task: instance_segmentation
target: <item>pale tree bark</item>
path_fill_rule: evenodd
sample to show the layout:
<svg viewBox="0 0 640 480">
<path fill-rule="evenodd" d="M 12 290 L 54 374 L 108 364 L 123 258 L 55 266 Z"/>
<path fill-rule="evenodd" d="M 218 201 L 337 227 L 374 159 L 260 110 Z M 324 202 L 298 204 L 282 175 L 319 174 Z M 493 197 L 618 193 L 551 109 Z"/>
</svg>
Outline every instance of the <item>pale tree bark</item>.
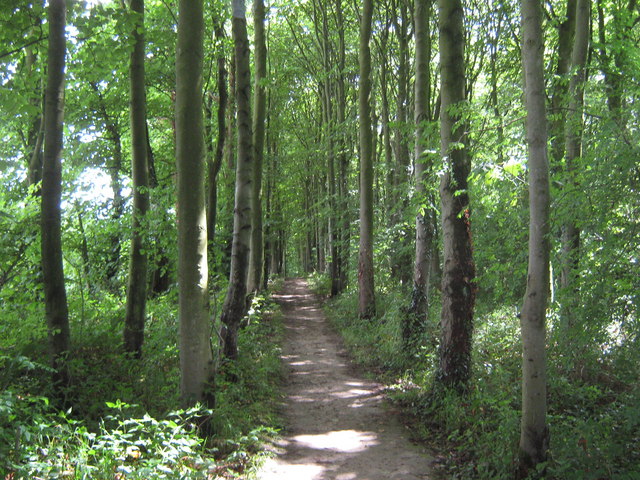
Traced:
<svg viewBox="0 0 640 480">
<path fill-rule="evenodd" d="M 223 338 L 223 354 L 230 359 L 235 359 L 238 355 L 237 339 L 239 326 L 246 312 L 247 280 L 251 234 L 251 211 L 253 154 L 251 112 L 251 83 L 249 42 L 247 36 L 246 8 L 243 0 L 233 0 L 232 7 L 233 11 L 232 28 L 235 49 L 236 69 L 236 91 L 238 134 L 236 172 L 234 220 L 229 286 L 223 307 L 221 319 L 225 327 Z"/>
<path fill-rule="evenodd" d="M 373 249 L 373 138 L 371 118 L 371 61 L 370 42 L 372 26 L 373 4 L 372 0 L 364 0 L 360 28 L 359 63 L 359 75 L 360 79 L 359 92 L 359 125 L 360 147 L 360 227 L 358 279 L 359 283 L 359 314 L 361 318 L 374 318 L 376 310 L 374 288 Z"/>
<path fill-rule="evenodd" d="M 130 121 L 131 127 L 133 198 L 132 231 L 130 250 L 124 335 L 124 350 L 139 359 L 142 353 L 146 309 L 148 260 L 144 229 L 144 220 L 149 209 L 149 192 L 147 148 L 145 76 L 144 62 L 145 58 L 144 21 L 144 0 L 131 0 L 130 8 L 135 21 L 133 32 L 134 45 L 130 59 Z"/>
<path fill-rule="evenodd" d="M 576 179 L 576 162 L 582 155 L 582 140 L 584 97 L 584 87 L 590 36 L 590 21 L 591 13 L 589 0 L 577 0 L 575 38 L 571 58 L 572 74 L 569 86 L 569 106 L 567 114 L 565 129 L 565 166 L 566 180 L 565 187 L 571 196 L 576 197 L 580 191 Z M 580 237 L 580 230 L 575 219 L 579 217 L 573 208 L 571 218 L 566 218 L 562 227 L 562 259 L 561 286 L 563 290 L 563 320 L 569 329 L 574 326 L 575 321 L 574 306 L 577 299 L 577 287 L 579 263 Z"/>
<path fill-rule="evenodd" d="M 441 129 L 441 152 L 444 162 L 444 172 L 440 183 L 444 264 L 442 287 L 441 337 L 438 368 L 436 379 L 438 385 L 464 392 L 471 373 L 471 348 L 475 294 L 475 266 L 473 262 L 468 187 L 468 178 L 470 166 L 465 125 L 460 110 L 465 99 L 465 75 L 464 52 L 463 9 L 460 0 L 439 0 L 439 16 L 441 87 L 441 109 L 440 113 Z"/>
<path fill-rule="evenodd" d="M 426 153 L 426 122 L 430 120 L 430 86 L 431 78 L 429 65 L 431 54 L 430 17 L 432 0 L 414 0 L 415 34 L 415 61 L 416 67 L 414 115 L 415 125 L 415 195 L 419 203 L 419 210 L 416 216 L 416 233 L 412 299 L 408 314 L 404 317 L 403 338 L 406 347 L 412 350 L 424 330 L 428 317 L 429 289 L 433 235 L 433 211 L 431 207 L 433 199 L 427 184 L 431 179 L 431 165 Z"/>
<path fill-rule="evenodd" d="M 176 152 L 178 183 L 178 257 L 181 390 L 181 401 L 184 407 L 200 402 L 213 404 L 213 392 L 210 387 L 213 381 L 214 369 L 210 339 L 211 327 L 208 315 L 207 303 L 208 288 L 206 210 L 205 205 L 205 177 L 202 88 L 203 38 L 204 26 L 202 0 L 180 0 L 176 57 Z"/>
<path fill-rule="evenodd" d="M 66 47 L 65 29 L 66 19 L 66 9 L 65 0 L 50 0 L 48 10 L 49 38 L 49 47 L 47 65 L 47 82 L 45 94 L 44 129 L 44 143 L 41 198 L 41 250 L 45 307 L 53 371 L 53 383 L 58 392 L 69 383 L 67 360 L 70 341 L 70 335 L 67 300 L 64 277 L 61 234 L 61 159 L 63 144 L 64 94 Z"/>
<path fill-rule="evenodd" d="M 265 19 L 265 9 L 263 0 L 254 0 L 254 60 L 255 68 L 253 125 L 252 123 L 254 156 L 252 187 L 253 188 L 251 204 L 252 228 L 250 255 L 250 264 L 248 278 L 248 292 L 255 292 L 261 289 L 263 268 L 263 228 L 261 194 L 265 131 L 266 101 L 266 94 L 263 82 L 266 77 L 267 69 L 267 54 L 264 23 Z"/>
<path fill-rule="evenodd" d="M 529 230 L 529 252 L 527 286 L 521 316 L 521 329 L 523 346 L 522 395 L 521 431 L 519 447 L 519 477 L 524 478 L 541 463 L 546 460 L 549 440 L 549 432 L 546 422 L 547 401 L 546 397 L 545 322 L 549 287 L 549 168 L 547 154 L 547 123 L 545 107 L 545 89 L 543 59 L 542 6 L 540 0 L 521 0 L 522 53 L 525 85 L 525 101 L 527 114 L 526 133 L 528 154 L 530 221 Z"/>
</svg>

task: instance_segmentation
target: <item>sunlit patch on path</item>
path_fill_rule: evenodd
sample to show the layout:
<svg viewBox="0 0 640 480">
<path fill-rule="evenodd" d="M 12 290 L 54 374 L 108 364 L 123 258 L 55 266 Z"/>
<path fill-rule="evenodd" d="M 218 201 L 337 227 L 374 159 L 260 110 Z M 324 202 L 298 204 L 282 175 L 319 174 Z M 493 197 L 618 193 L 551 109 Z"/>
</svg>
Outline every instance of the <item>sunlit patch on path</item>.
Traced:
<svg viewBox="0 0 640 480">
<path fill-rule="evenodd" d="M 266 463 L 257 477 L 261 480 L 409 480 L 434 479 L 430 465 L 432 459 L 425 451 L 408 440 L 408 432 L 400 423 L 396 415 L 384 405 L 380 385 L 365 379 L 351 366 L 342 348 L 340 340 L 328 325 L 317 299 L 311 295 L 303 279 L 287 280 L 282 294 L 275 297 L 282 307 L 285 318 L 286 337 L 282 357 L 286 367 L 286 380 L 283 413 L 287 427 L 282 440 L 277 446 L 277 455 Z"/>
</svg>

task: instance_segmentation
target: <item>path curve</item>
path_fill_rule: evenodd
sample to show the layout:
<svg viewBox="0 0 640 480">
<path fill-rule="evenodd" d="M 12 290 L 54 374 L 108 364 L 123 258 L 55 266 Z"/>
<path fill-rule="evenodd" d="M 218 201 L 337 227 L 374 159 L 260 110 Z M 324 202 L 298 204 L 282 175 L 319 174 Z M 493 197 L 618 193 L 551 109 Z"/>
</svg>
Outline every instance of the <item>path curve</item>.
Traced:
<svg viewBox="0 0 640 480">
<path fill-rule="evenodd" d="M 281 305 L 284 316 L 285 333 L 282 356 L 285 366 L 285 375 L 283 415 L 286 427 L 282 440 L 276 445 L 278 453 L 274 458 L 268 460 L 258 474 L 258 480 L 411 480 L 436 478 L 430 465 L 433 459 L 424 448 L 412 444 L 408 439 L 408 431 L 401 424 L 397 416 L 384 404 L 382 386 L 365 378 L 351 365 L 339 337 L 331 328 L 322 311 L 319 300 L 312 294 L 303 278 L 286 280 L 282 293 L 273 297 Z"/>
</svg>

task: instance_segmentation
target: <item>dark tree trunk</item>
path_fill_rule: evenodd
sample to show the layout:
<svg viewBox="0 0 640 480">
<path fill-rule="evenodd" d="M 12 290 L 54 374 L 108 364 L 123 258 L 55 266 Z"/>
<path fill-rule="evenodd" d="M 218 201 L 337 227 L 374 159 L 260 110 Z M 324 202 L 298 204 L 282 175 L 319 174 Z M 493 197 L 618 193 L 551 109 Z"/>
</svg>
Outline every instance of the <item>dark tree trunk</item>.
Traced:
<svg viewBox="0 0 640 480">
<path fill-rule="evenodd" d="M 403 340 L 410 353 L 421 340 L 426 324 L 428 315 L 431 262 L 433 235 L 434 213 L 431 207 L 433 199 L 427 184 L 431 179 L 431 169 L 430 160 L 427 156 L 426 122 L 430 120 L 429 115 L 430 72 L 429 63 L 431 55 L 430 14 L 432 0 L 415 0 L 416 60 L 415 104 L 415 166 L 416 196 L 421 207 L 416 216 L 416 233 L 412 299 L 410 307 L 403 326 Z"/>
<path fill-rule="evenodd" d="M 249 265 L 249 255 L 251 236 L 251 209 L 253 156 L 251 112 L 251 77 L 249 59 L 250 54 L 247 33 L 246 11 L 243 0 L 233 0 L 233 12 L 232 29 L 235 49 L 236 67 L 236 90 L 238 133 L 234 221 L 229 285 L 222 312 L 221 319 L 225 327 L 223 353 L 228 359 L 236 359 L 238 355 L 237 339 L 239 327 L 247 309 L 247 276 Z"/>
<path fill-rule="evenodd" d="M 360 29 L 360 43 L 359 52 L 360 74 L 359 100 L 360 164 L 360 232 L 358 276 L 359 284 L 359 314 L 361 318 L 373 318 L 376 312 L 374 288 L 373 251 L 373 138 L 371 119 L 371 56 L 369 43 L 371 37 L 373 6 L 372 0 L 364 0 Z"/>
<path fill-rule="evenodd" d="M 70 335 L 67 300 L 63 268 L 61 233 L 61 159 L 63 144 L 64 92 L 66 47 L 65 29 L 66 21 L 66 6 L 64 0 L 50 0 L 48 10 L 49 36 L 49 46 L 47 70 L 47 83 L 45 97 L 43 171 L 41 201 L 41 249 L 45 306 L 52 361 L 54 387 L 60 395 L 61 390 L 70 383 L 67 362 L 70 340 Z"/>
<path fill-rule="evenodd" d="M 460 0 L 439 0 L 440 63 L 441 67 L 441 154 L 444 160 L 445 172 L 442 176 L 440 188 L 442 211 L 442 226 L 444 250 L 444 264 L 442 288 L 441 337 L 438 368 L 436 379 L 439 385 L 461 391 L 465 391 L 471 374 L 471 346 L 473 326 L 473 315 L 476 290 L 474 282 L 475 266 L 473 262 L 468 187 L 468 176 L 470 172 L 470 159 L 468 153 L 466 130 L 459 108 L 465 99 L 465 75 L 464 50 L 463 8 Z"/>
<path fill-rule="evenodd" d="M 139 359 L 142 353 L 146 309 L 148 260 L 147 255 L 147 234 L 143 231 L 145 218 L 149 208 L 149 191 L 147 149 L 145 74 L 144 62 L 145 58 L 144 23 L 144 0 L 131 0 L 130 7 L 135 19 L 135 26 L 133 31 L 134 45 L 130 60 L 130 112 L 132 155 L 133 202 L 132 225 L 132 235 L 130 249 L 129 269 L 124 335 L 124 350 Z"/>
</svg>

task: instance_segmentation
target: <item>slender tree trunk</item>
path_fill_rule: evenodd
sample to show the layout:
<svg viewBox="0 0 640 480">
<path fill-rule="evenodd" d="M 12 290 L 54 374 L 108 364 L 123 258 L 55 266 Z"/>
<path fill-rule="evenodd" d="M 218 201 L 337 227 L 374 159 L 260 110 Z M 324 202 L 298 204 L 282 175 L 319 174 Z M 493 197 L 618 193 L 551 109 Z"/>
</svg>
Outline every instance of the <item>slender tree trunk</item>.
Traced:
<svg viewBox="0 0 640 480">
<path fill-rule="evenodd" d="M 547 154 L 547 124 L 545 106 L 545 91 L 543 61 L 542 6 L 540 0 L 521 0 L 522 36 L 522 54 L 524 70 L 526 109 L 527 113 L 526 130 L 528 153 L 530 219 L 529 236 L 529 253 L 527 286 L 521 316 L 521 325 L 523 345 L 522 398 L 519 474 L 520 478 L 525 478 L 536 466 L 546 460 L 549 438 L 549 433 L 546 423 L 546 404 L 545 321 L 549 284 L 549 170 Z"/>
<path fill-rule="evenodd" d="M 50 0 L 48 10 L 49 36 L 49 46 L 47 70 L 47 83 L 45 95 L 45 111 L 43 169 L 41 200 L 41 248 L 45 307 L 52 361 L 54 387 L 59 391 L 69 384 L 67 361 L 70 339 L 67 299 L 64 279 L 61 234 L 61 158 L 63 142 L 64 93 L 66 46 L 65 30 L 66 20 L 66 9 L 65 0 Z"/>
<path fill-rule="evenodd" d="M 359 284 L 359 314 L 361 318 L 373 318 L 376 312 L 374 290 L 373 247 L 373 138 L 371 120 L 371 56 L 369 43 L 371 37 L 373 6 L 372 0 L 364 0 L 360 29 L 359 64 L 360 62 L 359 113 L 360 150 L 360 231 L 358 276 Z"/>
<path fill-rule="evenodd" d="M 218 187 L 217 182 L 223 159 L 227 133 L 226 122 L 226 112 L 228 100 L 227 83 L 227 73 L 225 63 L 224 47 L 221 45 L 224 38 L 224 29 L 222 23 L 217 23 L 214 28 L 216 40 L 220 43 L 217 55 L 217 86 L 219 99 L 217 113 L 217 139 L 213 158 L 208 157 L 208 178 L 207 225 L 208 243 L 210 247 L 209 252 L 211 256 L 215 250 L 213 249 L 216 228 Z"/>
<path fill-rule="evenodd" d="M 416 218 L 416 233 L 412 299 L 410 308 L 403 327 L 403 340 L 410 350 L 423 333 L 428 317 L 429 292 L 433 235 L 433 213 L 431 206 L 433 199 L 427 184 L 431 179 L 431 165 L 426 153 L 426 122 L 430 120 L 429 115 L 430 97 L 429 99 L 430 74 L 431 40 L 429 27 L 430 23 L 430 13 L 432 0 L 415 0 L 416 75 L 415 90 L 415 194 L 420 206 Z"/>
<path fill-rule="evenodd" d="M 265 88 L 262 82 L 266 78 L 267 68 L 267 54 L 264 23 L 265 19 L 265 9 L 263 0 L 254 0 L 254 42 L 255 46 L 254 59 L 255 68 L 253 126 L 252 124 L 253 137 L 254 157 L 252 187 L 253 188 L 251 205 L 252 229 L 248 283 L 248 292 L 255 292 L 260 290 L 262 282 L 263 264 L 263 240 L 262 197 L 261 193 L 265 130 L 266 104 L 266 97 Z"/>
<path fill-rule="evenodd" d="M 229 286 L 223 308 L 221 319 L 226 328 L 224 335 L 224 356 L 230 359 L 236 359 L 238 355 L 237 340 L 239 326 L 246 311 L 247 279 L 251 233 L 251 212 L 253 155 L 250 93 L 251 95 L 251 80 L 249 60 L 250 55 L 247 34 L 246 9 L 243 0 L 233 0 L 233 12 L 232 29 L 235 48 L 236 68 L 236 90 L 238 133 L 233 237 Z"/>
<path fill-rule="evenodd" d="M 98 99 L 98 110 L 104 121 L 108 139 L 112 147 L 112 155 L 110 160 L 107 164 L 113 198 L 111 210 L 111 218 L 114 223 L 118 223 L 124 212 L 125 204 L 125 200 L 122 195 L 122 186 L 121 176 L 123 159 L 120 126 L 118 120 L 109 114 L 107 103 L 103 96 L 99 86 L 97 82 L 91 82 L 91 86 Z M 114 289 L 120 264 L 122 238 L 119 232 L 115 231 L 110 236 L 110 245 L 104 277 L 109 287 Z"/>
<path fill-rule="evenodd" d="M 565 20 L 558 26 L 558 56 L 554 79 L 552 84 L 551 105 L 552 114 L 549 123 L 551 150 L 551 159 L 554 170 L 560 169 L 565 153 L 565 124 L 568 87 L 567 77 L 571 67 L 571 54 L 575 31 L 576 0 L 567 0 Z"/>
<path fill-rule="evenodd" d="M 442 226 L 444 250 L 444 266 L 442 286 L 441 338 L 438 370 L 436 378 L 439 385 L 464 392 L 471 374 L 471 348 L 475 294 L 475 266 L 473 261 L 468 188 L 468 177 L 470 170 L 470 161 L 465 133 L 466 129 L 459 109 L 465 98 L 465 80 L 463 10 L 461 0 L 439 0 L 440 63 L 441 73 L 441 154 L 444 160 L 444 173 L 441 179 L 440 189 L 442 209 Z"/>
<path fill-rule="evenodd" d="M 149 209 L 149 191 L 147 151 L 145 75 L 144 62 L 145 58 L 144 21 L 144 0 L 131 0 L 130 7 L 135 19 L 133 34 L 134 46 L 130 61 L 130 118 L 131 128 L 133 193 L 132 234 L 130 252 L 124 336 L 124 350 L 138 358 L 142 355 L 147 293 L 147 274 L 148 266 L 146 232 L 144 232 L 144 220 Z"/>
<path fill-rule="evenodd" d="M 575 39 L 572 54 L 572 74 L 569 86 L 569 106 L 565 128 L 565 171 L 567 176 L 566 183 L 571 197 L 579 196 L 579 189 L 576 179 L 576 162 L 582 155 L 583 106 L 584 102 L 584 86 L 590 35 L 590 0 L 577 0 Z M 575 219 L 580 217 L 575 213 L 576 209 L 572 209 L 573 215 L 565 220 L 562 229 L 562 260 L 561 285 L 564 291 L 563 314 L 563 319 L 569 329 L 573 328 L 575 321 L 574 309 L 577 298 L 577 286 L 579 262 L 580 230 Z"/>
<path fill-rule="evenodd" d="M 42 179 L 43 158 L 44 126 L 44 116 L 42 100 L 42 78 L 38 82 L 39 86 L 35 90 L 35 95 L 31 103 L 39 112 L 32 120 L 28 135 L 28 152 L 27 156 L 28 164 L 28 182 L 30 186 L 35 188 Z M 25 50 L 25 64 L 24 68 L 28 77 L 33 76 L 37 57 L 32 48 L 28 46 Z M 38 26 L 41 26 L 41 19 L 36 19 Z M 34 189 L 33 193 L 37 196 L 41 193 Z"/>
<path fill-rule="evenodd" d="M 347 284 L 348 262 L 350 247 L 350 218 L 348 196 L 348 173 L 349 159 L 347 153 L 347 136 L 345 132 L 346 110 L 346 98 L 345 75 L 346 53 L 344 19 L 342 7 L 342 0 L 336 0 L 336 21 L 339 42 L 338 49 L 338 56 L 337 97 L 337 122 L 339 130 L 338 143 L 338 159 L 339 181 L 338 185 L 339 195 L 339 217 L 340 227 L 338 276 L 339 274 L 338 292 L 342 292 Z"/>
<path fill-rule="evenodd" d="M 183 406 L 189 406 L 201 401 L 212 405 L 214 394 L 209 387 L 213 383 L 214 369 L 210 339 L 211 329 L 207 308 L 208 291 L 207 244 L 205 194 L 205 172 L 202 91 L 203 39 L 204 25 L 202 0 L 180 0 L 176 60 L 176 153 L 178 180 L 178 257 L 181 390 L 181 398 Z"/>
</svg>

